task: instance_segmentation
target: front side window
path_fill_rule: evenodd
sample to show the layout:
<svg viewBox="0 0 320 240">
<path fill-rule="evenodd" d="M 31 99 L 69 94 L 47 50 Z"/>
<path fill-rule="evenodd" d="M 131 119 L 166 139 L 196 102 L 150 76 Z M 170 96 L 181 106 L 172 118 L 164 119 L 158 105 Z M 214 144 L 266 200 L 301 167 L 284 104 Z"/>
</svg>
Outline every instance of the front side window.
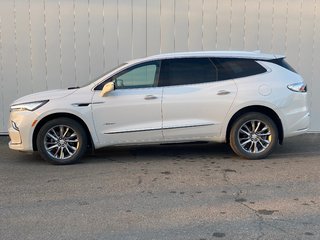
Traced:
<svg viewBox="0 0 320 240">
<path fill-rule="evenodd" d="M 153 62 L 140 64 L 136 66 L 134 66 L 119 73 L 112 77 L 112 79 L 115 83 L 115 88 L 118 89 L 139 88 L 154 87 L 158 84 L 157 83 L 159 68 L 159 64 L 158 60 Z"/>
<path fill-rule="evenodd" d="M 217 72 L 215 67 L 211 61 L 207 58 L 180 58 L 176 59 L 171 59 L 163 60 L 161 66 L 160 81 L 159 86 L 169 86 L 191 84 L 204 83 L 216 81 L 217 77 Z"/>
</svg>

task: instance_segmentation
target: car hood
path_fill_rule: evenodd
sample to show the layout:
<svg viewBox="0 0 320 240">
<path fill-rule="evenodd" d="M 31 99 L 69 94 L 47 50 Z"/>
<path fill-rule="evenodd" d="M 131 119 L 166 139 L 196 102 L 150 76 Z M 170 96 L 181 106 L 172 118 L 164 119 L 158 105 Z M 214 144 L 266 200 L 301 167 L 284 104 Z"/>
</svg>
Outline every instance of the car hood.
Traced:
<svg viewBox="0 0 320 240">
<path fill-rule="evenodd" d="M 78 90 L 76 89 L 69 90 L 63 89 L 56 89 L 58 90 L 53 90 L 40 92 L 24 96 L 14 101 L 12 104 L 17 104 L 29 102 L 39 101 L 46 100 L 50 100 L 64 97 L 69 95 Z"/>
</svg>

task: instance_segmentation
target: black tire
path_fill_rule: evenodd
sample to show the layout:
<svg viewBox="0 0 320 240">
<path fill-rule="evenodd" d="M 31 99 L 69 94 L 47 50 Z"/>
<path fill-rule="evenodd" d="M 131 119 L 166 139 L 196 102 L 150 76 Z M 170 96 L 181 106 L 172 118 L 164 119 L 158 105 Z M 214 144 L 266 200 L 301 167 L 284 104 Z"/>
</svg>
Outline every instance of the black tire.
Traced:
<svg viewBox="0 0 320 240">
<path fill-rule="evenodd" d="M 234 152 L 238 155 L 244 158 L 252 160 L 257 159 L 261 159 L 265 158 L 272 153 L 276 146 L 278 142 L 278 130 L 276 125 L 272 119 L 265 115 L 261 113 L 255 112 L 250 112 L 241 116 L 236 120 L 232 126 L 230 133 L 230 145 Z"/>
<path fill-rule="evenodd" d="M 44 124 L 41 128 L 38 134 L 37 139 L 37 146 L 39 153 L 43 159 L 53 164 L 59 165 L 72 164 L 78 162 L 82 156 L 86 153 L 87 147 L 87 140 L 86 133 L 81 124 L 76 121 L 72 119 L 66 118 L 58 118 L 49 121 Z"/>
</svg>

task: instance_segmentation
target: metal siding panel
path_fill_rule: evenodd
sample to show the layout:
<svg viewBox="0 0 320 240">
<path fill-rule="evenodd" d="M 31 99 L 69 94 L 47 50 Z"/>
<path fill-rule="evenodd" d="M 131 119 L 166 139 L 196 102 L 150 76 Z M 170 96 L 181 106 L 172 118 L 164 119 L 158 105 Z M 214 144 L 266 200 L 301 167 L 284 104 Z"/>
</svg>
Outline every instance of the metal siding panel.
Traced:
<svg viewBox="0 0 320 240">
<path fill-rule="evenodd" d="M 151 55 L 158 54 L 160 51 L 161 28 L 160 23 L 160 0 L 154 0 L 152 1 L 147 1 L 147 51 L 146 55 L 150 56 Z"/>
<path fill-rule="evenodd" d="M 313 36 L 313 40 L 312 47 L 313 45 L 312 62 L 312 74 L 313 72 L 311 84 L 309 84 L 309 89 L 311 89 L 310 107 L 312 115 L 311 116 L 311 126 L 310 126 L 312 131 L 320 131 L 320 108 L 319 104 L 320 100 L 320 96 L 319 92 L 320 86 L 320 82 L 319 78 L 320 74 L 320 67 L 319 69 L 320 63 L 320 49 L 320 0 L 315 0 L 314 11 Z"/>
<path fill-rule="evenodd" d="M 258 38 L 258 42 L 259 50 L 263 51 L 264 52 L 271 52 L 272 46 L 272 37 L 273 33 L 272 29 L 273 25 L 272 26 L 273 20 L 273 1 L 269 0 L 270 1 L 261 1 L 260 4 L 260 10 L 259 16 L 260 14 L 259 21 Z"/>
<path fill-rule="evenodd" d="M 132 59 L 132 36 L 133 32 L 132 23 L 132 1 L 134 0 L 122 0 L 118 2 L 118 16 L 119 40 L 118 38 L 119 44 L 119 59 L 120 63 L 127 61 L 131 59 Z"/>
<path fill-rule="evenodd" d="M 259 1 L 255 0 L 245 0 L 245 10 L 244 31 L 244 37 L 245 49 L 248 50 L 256 50 L 259 48 L 257 43 L 258 38 L 259 20 L 259 12 L 258 14 L 260 0 Z"/>
<path fill-rule="evenodd" d="M 231 41 L 230 45 L 232 50 L 243 50 L 245 46 L 244 39 L 244 31 L 245 11 L 245 3 L 244 5 L 245 0 L 232 0 L 231 11 L 231 21 L 230 19 L 231 25 L 231 35 L 230 37 Z"/>
<path fill-rule="evenodd" d="M 175 5 L 173 0 L 161 0 L 161 7 L 160 5 L 161 11 L 161 17 L 160 15 L 161 21 L 161 33 L 160 40 L 161 38 L 160 45 L 160 52 L 163 53 L 170 52 L 174 52 L 174 40 L 175 42 L 174 33 L 174 7 Z"/>
<path fill-rule="evenodd" d="M 231 25 L 230 21 L 231 15 L 230 4 L 231 6 L 231 0 L 224 0 L 222 1 L 218 1 L 218 7 L 217 12 L 218 16 L 217 27 L 218 32 L 217 39 L 217 48 L 220 50 L 228 50 L 230 47 L 230 37 Z"/>
<path fill-rule="evenodd" d="M 48 89 L 54 89 L 61 88 L 62 86 L 61 65 L 60 60 L 61 62 L 61 48 L 60 50 L 61 45 L 59 19 L 60 15 L 59 6 L 57 1 L 46 1 L 45 6 L 45 11 L 46 19 L 45 23 L 46 29 L 46 37 L 47 43 L 46 47 L 47 55 L 47 60 L 48 70 L 47 74 L 48 84 Z"/>
<path fill-rule="evenodd" d="M 105 71 L 114 67 L 118 65 L 119 64 L 118 45 L 118 9 L 117 0 L 106 0 L 108 1 L 104 1 L 104 33 L 103 40 L 105 47 Z"/>
<path fill-rule="evenodd" d="M 2 20 L 0 16 L 0 113 L 1 111 L 0 118 L 0 135 L 3 131 L 4 133 L 5 125 L 5 121 L 6 115 L 5 117 L 4 103 L 5 105 L 4 98 L 4 84 L 5 86 L 3 75 L 4 74 L 3 71 L 4 71 L 3 66 L 3 59 L 2 54 L 3 56 L 2 50 L 3 52 L 2 41 Z"/>
<path fill-rule="evenodd" d="M 103 4 L 102 0 L 89 0 L 89 7 L 88 11 L 89 17 L 89 34 L 90 32 L 89 41 L 90 41 L 89 48 L 89 57 L 91 73 L 91 79 L 100 76 L 103 72 L 103 58 L 104 60 L 103 51 L 103 7 L 102 9 Z"/>
<path fill-rule="evenodd" d="M 203 11 L 203 50 L 212 50 L 216 49 L 217 37 L 217 30 L 216 26 L 217 18 L 217 1 L 209 0 L 204 0 Z"/>
<path fill-rule="evenodd" d="M 133 27 L 132 46 L 133 50 L 132 51 L 132 58 L 138 58 L 145 57 L 146 55 L 147 50 L 146 49 L 147 45 L 146 38 L 146 30 L 147 32 L 146 25 L 146 0 L 136 0 L 134 1 L 133 2 L 133 10 L 132 8 L 133 14 Z"/>
<path fill-rule="evenodd" d="M 1 113 L 1 118 L 3 122 L 4 127 L 0 129 L 0 132 L 7 132 L 7 120 L 9 116 L 9 104 L 18 97 L 18 85 L 16 72 L 17 70 L 16 53 L 16 30 L 15 26 L 14 5 L 13 1 L 7 0 L 5 1 L 1 1 L 0 6 L 1 28 L 1 46 L 2 68 L 2 78 L 4 82 L 2 86 L 3 110 Z"/>
<path fill-rule="evenodd" d="M 287 17 L 287 10 L 288 0 L 278 0 L 275 6 L 274 7 L 273 20 L 273 24 L 272 45 L 272 51 L 275 53 L 281 54 L 285 54 L 285 50 L 286 32 L 286 24 L 288 20 Z"/>
<path fill-rule="evenodd" d="M 30 36 L 29 13 L 28 8 L 29 10 L 29 4 L 27 0 L 18 1 L 16 5 L 16 25 L 17 57 L 17 69 L 18 91 L 18 95 L 20 96 L 29 94 L 33 92 L 33 87 L 31 75 L 31 63 L 30 59 L 31 55 L 30 50 Z"/>
<path fill-rule="evenodd" d="M 300 71 L 304 78 L 307 82 L 308 84 L 311 83 L 312 75 L 312 65 L 313 45 L 313 40 L 314 36 L 313 27 L 314 18 L 313 5 L 311 1 L 307 1 L 309 2 L 304 2 L 301 14 L 301 26 L 300 35 L 299 50 L 300 54 L 299 59 L 299 64 L 301 71 Z"/>
<path fill-rule="evenodd" d="M 295 1 L 290 1 L 288 5 L 288 17 L 286 43 L 286 54 L 287 58 L 291 65 L 299 71 L 300 71 L 300 69 L 298 65 L 299 59 L 298 61 L 299 55 L 299 34 L 301 26 L 300 21 L 300 9 L 303 0 L 293 0 Z"/>
<path fill-rule="evenodd" d="M 74 42 L 75 44 L 74 21 L 74 7 L 72 1 L 61 1 L 60 10 L 60 23 L 61 45 L 61 61 L 62 87 L 65 88 L 77 85 L 75 77 L 75 49 Z"/>
<path fill-rule="evenodd" d="M 76 81 L 77 85 L 82 85 L 90 81 L 89 70 L 90 66 L 89 57 L 89 47 L 88 14 L 88 0 L 74 0 L 76 4 L 75 5 L 75 17 L 74 15 L 75 21 L 75 55 Z"/>
<path fill-rule="evenodd" d="M 197 0 L 189 0 L 189 31 L 188 29 L 189 33 L 188 49 L 191 51 L 199 51 L 203 50 L 203 7 L 204 1 L 202 0 L 201 1 Z"/>
<path fill-rule="evenodd" d="M 175 5 L 174 10 L 175 8 L 174 17 L 175 18 L 174 25 L 174 50 L 178 52 L 184 51 L 188 51 L 188 12 L 189 8 L 188 7 L 188 0 L 175 0 Z"/>
<path fill-rule="evenodd" d="M 31 48 L 32 66 L 33 88 L 34 92 L 42 91 L 47 90 L 47 78 L 46 80 L 47 71 L 46 48 L 45 29 L 44 18 L 45 20 L 44 9 L 44 1 L 36 1 L 30 0 L 30 18 L 31 26 L 30 33 L 31 41 L 30 39 Z"/>
</svg>

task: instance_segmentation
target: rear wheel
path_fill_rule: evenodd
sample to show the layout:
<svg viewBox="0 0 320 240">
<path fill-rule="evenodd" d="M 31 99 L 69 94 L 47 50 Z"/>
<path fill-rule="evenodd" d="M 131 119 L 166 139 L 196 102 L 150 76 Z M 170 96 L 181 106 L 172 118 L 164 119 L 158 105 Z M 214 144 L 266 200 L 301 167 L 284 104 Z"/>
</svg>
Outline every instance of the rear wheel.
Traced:
<svg viewBox="0 0 320 240">
<path fill-rule="evenodd" d="M 38 134 L 37 139 L 37 147 L 40 154 L 42 158 L 54 164 L 70 164 L 78 162 L 85 153 L 87 148 L 87 141 L 86 134 L 83 128 L 79 123 L 72 119 L 66 118 L 58 118 L 49 121 L 42 126 Z"/>
<path fill-rule="evenodd" d="M 273 120 L 264 114 L 255 112 L 251 112 L 243 115 L 236 120 L 231 129 L 230 136 L 230 143 L 231 147 L 235 153 L 244 158 L 249 159 L 261 159 L 266 157 L 273 151 L 277 144 L 278 140 L 278 130 L 276 125 Z"/>
</svg>

